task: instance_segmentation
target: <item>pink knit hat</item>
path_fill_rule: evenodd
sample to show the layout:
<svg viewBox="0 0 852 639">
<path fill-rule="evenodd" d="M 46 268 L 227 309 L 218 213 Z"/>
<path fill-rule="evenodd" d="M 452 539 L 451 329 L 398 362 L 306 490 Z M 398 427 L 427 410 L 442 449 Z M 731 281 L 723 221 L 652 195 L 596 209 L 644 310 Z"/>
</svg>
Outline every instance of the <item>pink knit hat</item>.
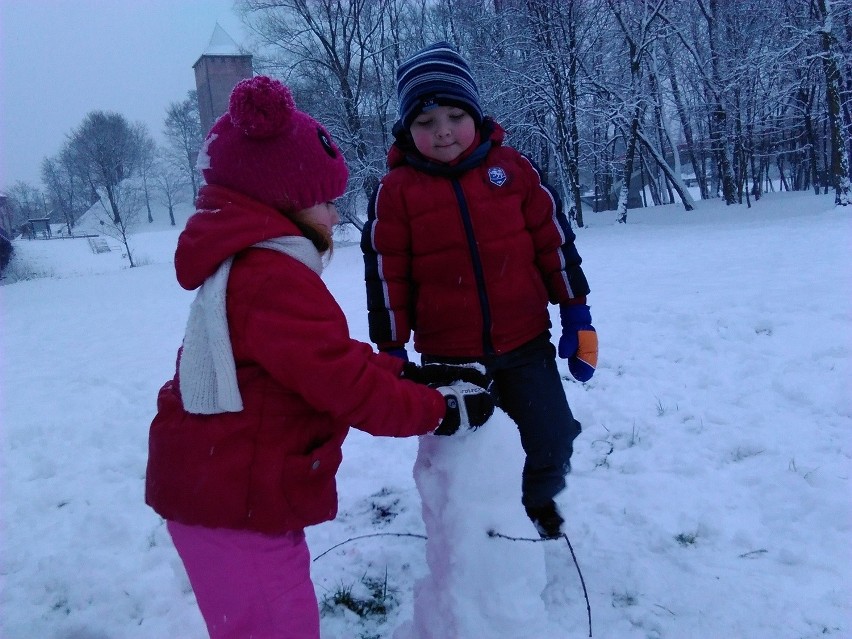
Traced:
<svg viewBox="0 0 852 639">
<path fill-rule="evenodd" d="M 280 210 L 298 211 L 340 197 L 345 191 L 348 172 L 343 156 L 324 127 L 307 114 L 297 109 L 289 89 L 277 80 L 264 76 L 258 76 L 238 82 L 231 94 L 228 112 L 221 116 L 212 127 L 199 154 L 198 165 L 207 183 L 230 188 Z"/>
</svg>

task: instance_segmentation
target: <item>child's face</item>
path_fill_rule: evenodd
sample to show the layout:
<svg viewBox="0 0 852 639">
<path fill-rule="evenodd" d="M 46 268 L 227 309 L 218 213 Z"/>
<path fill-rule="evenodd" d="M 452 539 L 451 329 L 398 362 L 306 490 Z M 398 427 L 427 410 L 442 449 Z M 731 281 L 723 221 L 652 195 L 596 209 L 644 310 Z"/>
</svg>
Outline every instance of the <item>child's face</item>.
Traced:
<svg viewBox="0 0 852 639">
<path fill-rule="evenodd" d="M 410 127 L 410 132 L 415 145 L 419 152 L 428 159 L 446 163 L 453 161 L 469 147 L 475 138 L 476 130 L 474 121 L 470 114 L 461 108 L 449 106 L 439 106 L 420 114 L 413 122 Z"/>
<path fill-rule="evenodd" d="M 293 215 L 298 221 L 308 223 L 315 227 L 323 227 L 330 233 L 335 225 L 341 222 L 334 202 L 324 202 L 302 210 Z"/>
</svg>

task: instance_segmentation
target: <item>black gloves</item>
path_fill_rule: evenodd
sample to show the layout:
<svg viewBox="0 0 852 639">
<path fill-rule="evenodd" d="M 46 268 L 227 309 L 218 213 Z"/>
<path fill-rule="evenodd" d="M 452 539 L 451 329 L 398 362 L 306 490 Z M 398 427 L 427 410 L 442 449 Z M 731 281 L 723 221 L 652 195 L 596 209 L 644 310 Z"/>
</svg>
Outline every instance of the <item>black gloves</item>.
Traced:
<svg viewBox="0 0 852 639">
<path fill-rule="evenodd" d="M 409 362 L 403 366 L 402 378 L 435 388 L 444 396 L 447 407 L 446 414 L 438 428 L 434 431 L 434 435 L 451 435 L 457 432 L 474 430 L 485 423 L 494 412 L 494 401 L 489 392 L 493 382 L 480 364 L 462 364 L 458 365 L 435 363 L 420 367 Z"/>
<path fill-rule="evenodd" d="M 452 435 L 460 431 L 472 431 L 483 425 L 494 412 L 494 401 L 488 391 L 483 387 L 467 382 L 455 382 L 448 386 L 440 386 L 435 388 L 444 396 L 447 408 L 445 416 L 438 427 L 434 432 L 435 435 Z"/>
<path fill-rule="evenodd" d="M 401 377 L 417 383 L 434 387 L 449 385 L 456 381 L 469 382 L 490 391 L 493 380 L 485 374 L 482 366 L 478 364 L 463 364 L 457 365 L 437 363 L 425 365 L 421 367 L 411 362 L 406 362 L 403 367 Z"/>
</svg>

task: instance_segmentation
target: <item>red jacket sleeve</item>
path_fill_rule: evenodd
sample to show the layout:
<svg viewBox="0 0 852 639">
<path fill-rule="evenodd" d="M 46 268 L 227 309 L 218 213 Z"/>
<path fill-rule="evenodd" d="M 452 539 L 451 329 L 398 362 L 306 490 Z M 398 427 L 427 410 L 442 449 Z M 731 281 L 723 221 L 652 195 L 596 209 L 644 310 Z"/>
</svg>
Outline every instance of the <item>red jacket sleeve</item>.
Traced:
<svg viewBox="0 0 852 639">
<path fill-rule="evenodd" d="M 368 219 L 363 231 L 361 246 L 365 263 L 365 280 L 367 292 L 368 319 L 370 339 L 382 350 L 404 346 L 408 342 L 412 328 L 411 253 L 410 230 L 405 216 L 404 205 L 399 194 L 388 188 L 381 182 L 371 199 L 368 209 Z"/>
<path fill-rule="evenodd" d="M 519 161 L 530 184 L 529 194 L 524 202 L 523 209 L 526 226 L 533 240 L 536 253 L 536 262 L 548 291 L 550 301 L 557 304 L 583 301 L 589 292 L 589 286 L 581 266 L 582 260 L 575 246 L 575 235 L 563 210 L 561 200 L 556 192 L 542 180 L 538 167 L 524 155 L 520 154 Z"/>
<path fill-rule="evenodd" d="M 255 287 L 249 312 L 242 313 L 240 326 L 231 327 L 244 350 L 285 389 L 301 396 L 311 406 L 357 428 L 375 435 L 407 436 L 427 433 L 436 428 L 445 411 L 445 404 L 440 392 L 400 379 L 398 367 L 391 356 L 374 354 L 371 346 L 351 338 L 344 314 L 320 278 L 303 265 L 286 256 L 275 255 L 258 258 L 276 260 L 276 268 Z"/>
</svg>

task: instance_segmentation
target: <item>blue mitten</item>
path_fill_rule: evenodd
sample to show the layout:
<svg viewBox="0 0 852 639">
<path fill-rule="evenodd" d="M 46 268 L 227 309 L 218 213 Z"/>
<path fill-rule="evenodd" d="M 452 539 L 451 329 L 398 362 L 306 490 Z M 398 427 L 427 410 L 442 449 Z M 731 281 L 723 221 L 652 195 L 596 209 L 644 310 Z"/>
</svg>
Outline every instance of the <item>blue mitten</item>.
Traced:
<svg viewBox="0 0 852 639">
<path fill-rule="evenodd" d="M 398 358 L 405 362 L 409 362 L 407 350 L 403 347 L 398 347 L 389 349 L 382 351 L 388 354 Z"/>
<path fill-rule="evenodd" d="M 569 371 L 577 381 L 586 382 L 593 376 L 597 364 L 598 348 L 598 341 L 595 329 L 591 323 L 591 316 L 589 306 L 582 304 L 564 304 L 559 307 L 563 332 L 558 345 L 558 353 L 561 358 L 568 360 Z"/>
</svg>

